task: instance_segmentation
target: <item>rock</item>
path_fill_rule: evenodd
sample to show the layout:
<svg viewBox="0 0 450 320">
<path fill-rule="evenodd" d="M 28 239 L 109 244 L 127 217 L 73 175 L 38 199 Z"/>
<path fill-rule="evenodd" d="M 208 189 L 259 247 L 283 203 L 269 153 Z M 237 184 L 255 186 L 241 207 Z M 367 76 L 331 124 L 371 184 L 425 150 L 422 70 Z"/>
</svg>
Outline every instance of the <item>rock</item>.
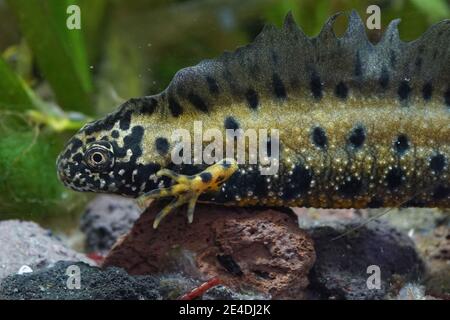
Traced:
<svg viewBox="0 0 450 320">
<path fill-rule="evenodd" d="M 404 287 L 402 287 L 398 294 L 396 298 L 398 300 L 423 300 L 427 299 L 425 295 L 425 290 L 424 286 L 416 284 L 417 283 L 406 283 Z"/>
<path fill-rule="evenodd" d="M 316 260 L 312 241 L 306 233 L 298 228 L 295 215 L 269 209 L 263 210 L 225 207 L 210 205 L 197 205 L 193 224 L 188 224 L 184 208 L 171 214 L 163 220 L 157 230 L 152 230 L 152 221 L 161 208 L 161 203 L 151 206 L 138 220 L 130 232 L 115 245 L 105 260 L 104 266 L 116 266 L 124 268 L 131 274 L 155 274 L 169 270 L 184 273 L 203 280 L 218 276 L 226 286 L 238 290 L 251 288 L 257 292 L 270 295 L 275 298 L 302 298 L 304 289 L 308 286 L 307 274 Z"/>
<path fill-rule="evenodd" d="M 12 275 L 5 278 L 0 284 L 0 300 L 5 299 L 18 300 L 16 299 L 37 300 L 45 299 L 54 300 L 125 300 L 130 299 L 135 300 L 150 299 L 175 299 L 190 291 L 201 283 L 178 274 L 139 276 L 130 276 L 122 268 L 111 267 L 102 269 L 79 262 L 57 262 L 54 266 L 31 273 L 20 275 Z M 207 291 L 203 299 L 239 299 L 248 298 L 249 296 L 242 295 L 222 286 L 218 286 Z M 69 267 L 73 269 L 75 265 L 79 270 L 80 280 L 78 289 L 69 278 L 67 271 Z"/>
<path fill-rule="evenodd" d="M 0 222 L 0 280 L 8 275 L 17 273 L 24 266 L 28 266 L 30 269 L 35 270 L 45 267 L 61 260 L 68 260 L 83 261 L 89 263 L 94 263 L 82 254 L 81 254 L 69 248 L 58 238 L 52 235 L 51 231 L 42 228 L 34 222 L 28 222 L 16 220 L 6 220 Z"/>
<path fill-rule="evenodd" d="M 400 209 L 392 209 L 388 214 L 383 216 L 382 219 L 388 221 L 397 228 L 408 233 L 415 243 L 419 253 L 426 263 L 427 268 L 427 273 L 422 282 L 425 286 L 425 291 L 426 297 L 432 296 L 438 299 L 450 299 L 450 209 L 426 208 L 404 208 Z"/>
<path fill-rule="evenodd" d="M 358 219 L 362 217 L 367 215 L 367 210 L 361 209 L 326 209 L 306 208 L 302 208 L 296 207 L 290 209 L 297 215 L 300 228 L 310 228 L 320 226 L 328 225 L 332 225 L 337 221 L 345 221 L 354 219 Z"/>
<path fill-rule="evenodd" d="M 336 240 L 334 238 L 360 225 L 363 221 L 357 220 L 351 220 L 344 223 L 337 222 L 332 226 L 323 226 L 315 227 L 309 230 L 314 241 L 317 258 L 310 277 L 312 290 L 321 293 L 321 298 L 334 299 L 383 299 L 391 290 L 390 282 L 395 278 L 405 282 L 410 280 L 415 281 L 424 275 L 424 265 L 415 249 L 414 242 L 405 234 L 391 227 L 387 223 L 375 220 L 367 224 L 356 231 Z M 367 282 L 369 276 L 373 275 L 373 271 L 368 273 L 368 267 L 373 265 L 379 266 L 381 275 L 381 289 L 368 289 Z"/>
<path fill-rule="evenodd" d="M 418 247 L 418 249 L 425 258 L 427 265 L 428 272 L 425 281 L 427 290 L 426 291 L 427 294 L 438 298 L 449 300 L 450 298 L 450 229 L 448 225 L 442 225 L 427 234 L 420 234 L 415 236 Z"/>
<path fill-rule="evenodd" d="M 89 203 L 84 214 L 81 219 L 80 226 L 81 230 L 86 234 L 86 250 L 89 252 L 96 252 L 104 254 L 108 251 L 121 235 L 127 233 L 140 214 L 142 210 L 138 207 L 133 199 L 126 198 L 112 195 L 100 195 Z"/>
<path fill-rule="evenodd" d="M 448 221 L 450 211 L 446 213 L 437 208 L 391 208 L 387 214 L 383 215 L 380 219 L 388 222 L 395 227 L 400 230 L 407 232 L 413 231 L 416 234 L 425 234 L 430 232 L 447 220 Z M 372 216 L 385 212 L 388 209 L 373 209 L 369 211 Z"/>
<path fill-rule="evenodd" d="M 151 277 L 144 277 L 134 278 L 129 276 L 125 271 L 118 268 L 110 268 L 104 271 L 98 268 L 79 262 L 58 262 L 53 267 L 29 274 L 10 276 L 3 280 L 0 287 L 0 299 L 59 299 L 63 300 L 82 299 L 155 299 L 160 298 L 157 286 L 157 281 Z M 74 265 L 78 267 L 80 272 L 80 288 L 68 286 L 69 277 L 66 273 L 67 268 Z"/>
</svg>

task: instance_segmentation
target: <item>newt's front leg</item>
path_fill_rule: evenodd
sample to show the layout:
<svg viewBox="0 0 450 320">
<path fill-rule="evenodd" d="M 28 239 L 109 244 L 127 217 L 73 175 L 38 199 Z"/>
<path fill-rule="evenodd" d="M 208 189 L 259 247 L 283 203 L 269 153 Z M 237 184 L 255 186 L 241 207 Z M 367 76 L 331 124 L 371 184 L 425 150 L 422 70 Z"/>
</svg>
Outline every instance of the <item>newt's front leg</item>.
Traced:
<svg viewBox="0 0 450 320">
<path fill-rule="evenodd" d="M 168 169 L 163 169 L 157 172 L 157 176 L 166 176 L 174 180 L 175 184 L 167 188 L 155 189 L 140 197 L 137 201 L 144 203 L 149 199 L 155 199 L 167 197 L 174 197 L 174 200 L 161 210 L 156 217 L 152 226 L 156 229 L 163 218 L 176 208 L 184 204 L 188 204 L 187 214 L 189 223 L 192 223 L 196 202 L 199 196 L 204 193 L 219 191 L 221 185 L 231 177 L 238 167 L 235 159 L 224 159 L 212 165 L 203 171 L 195 175 L 190 176 L 178 174 Z"/>
</svg>

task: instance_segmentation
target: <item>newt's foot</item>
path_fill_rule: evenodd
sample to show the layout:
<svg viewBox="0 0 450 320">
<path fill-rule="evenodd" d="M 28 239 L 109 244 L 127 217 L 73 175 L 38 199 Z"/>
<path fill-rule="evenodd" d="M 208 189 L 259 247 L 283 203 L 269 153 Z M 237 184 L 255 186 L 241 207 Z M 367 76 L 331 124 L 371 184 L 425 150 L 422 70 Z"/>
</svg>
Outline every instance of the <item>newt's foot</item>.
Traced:
<svg viewBox="0 0 450 320">
<path fill-rule="evenodd" d="M 173 201 L 171 202 L 159 212 L 154 221 L 153 226 L 156 229 L 163 218 L 176 208 L 184 204 L 188 204 L 187 214 L 189 223 L 193 222 L 193 215 L 198 197 L 203 193 L 219 191 L 221 185 L 231 177 L 238 167 L 235 159 L 224 159 L 212 165 L 200 173 L 190 176 L 178 174 L 168 169 L 163 169 L 157 172 L 157 176 L 167 176 L 176 182 L 173 185 L 167 188 L 156 189 L 138 198 L 138 202 L 144 203 L 149 199 L 156 199 L 166 197 L 174 197 Z"/>
</svg>

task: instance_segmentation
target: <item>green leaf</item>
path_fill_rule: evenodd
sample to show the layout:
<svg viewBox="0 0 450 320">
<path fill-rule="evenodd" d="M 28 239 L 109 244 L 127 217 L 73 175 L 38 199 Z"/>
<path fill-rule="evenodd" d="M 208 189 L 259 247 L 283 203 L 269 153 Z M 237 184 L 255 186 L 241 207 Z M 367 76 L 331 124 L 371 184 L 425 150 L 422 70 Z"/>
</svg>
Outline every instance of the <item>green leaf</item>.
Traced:
<svg viewBox="0 0 450 320">
<path fill-rule="evenodd" d="M 0 57 L 0 110 L 6 110 L 23 111 L 35 108 L 39 109 L 40 105 L 40 102 L 25 82 L 13 72 L 3 59 Z"/>
<path fill-rule="evenodd" d="M 56 156 L 62 150 L 63 141 L 66 137 L 60 134 L 49 131 L 40 131 L 36 128 L 24 126 L 6 126 L 2 124 L 0 128 L 0 219 L 15 218 L 27 219 L 55 215 L 66 215 L 76 209 L 75 207 L 83 198 L 63 186 L 58 180 L 55 165 Z M 2 118 L 13 124 L 14 120 Z"/>
<path fill-rule="evenodd" d="M 423 12 L 433 21 L 437 21 L 448 17 L 450 13 L 450 9 L 448 3 L 444 0 L 429 0 L 425 1 L 417 0 L 412 0 L 412 1 L 417 8 Z"/>
<path fill-rule="evenodd" d="M 108 0 L 79 0 L 80 6 L 82 13 L 82 27 L 90 63 L 93 64 L 100 58 L 103 47 L 103 42 L 105 38 L 107 29 L 109 29 L 105 27 L 107 10 L 110 3 Z"/>
<path fill-rule="evenodd" d="M 90 114 L 94 113 L 90 98 L 93 86 L 84 43 L 82 30 L 75 29 L 69 30 L 66 24 L 67 19 L 70 15 L 66 12 L 69 5 L 78 3 L 77 1 L 69 0 L 8 0 L 9 5 L 17 16 L 21 30 L 33 52 L 39 68 L 51 86 L 56 96 L 58 103 L 64 108 Z M 82 20 L 83 12 L 80 14 Z"/>
</svg>

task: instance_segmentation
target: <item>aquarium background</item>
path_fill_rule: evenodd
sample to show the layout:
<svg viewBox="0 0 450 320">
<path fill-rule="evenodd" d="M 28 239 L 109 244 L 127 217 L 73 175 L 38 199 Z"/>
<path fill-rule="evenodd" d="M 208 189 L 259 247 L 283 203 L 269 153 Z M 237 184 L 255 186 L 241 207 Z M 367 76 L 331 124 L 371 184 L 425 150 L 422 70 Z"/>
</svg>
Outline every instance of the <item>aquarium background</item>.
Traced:
<svg viewBox="0 0 450 320">
<path fill-rule="evenodd" d="M 122 0 L 0 0 L 0 219 L 16 218 L 39 221 L 43 225 L 59 229 L 68 228 L 76 221 L 90 195 L 75 193 L 63 187 L 56 177 L 55 160 L 67 139 L 86 122 L 114 110 L 119 104 L 132 97 L 155 94 L 164 89 L 178 70 L 250 42 L 260 31 L 266 22 L 280 26 L 287 12 L 291 10 L 297 22 L 309 37 L 317 35 L 327 17 L 336 12 L 355 8 L 364 19 L 367 6 L 375 4 L 381 8 L 382 30 L 370 31 L 369 36 L 375 43 L 391 19 L 402 18 L 399 33 L 405 42 L 417 38 L 432 24 L 450 16 L 450 5 L 444 0 L 345 1 L 303 0 L 154 0 Z M 69 30 L 66 26 L 67 6 L 77 4 L 81 10 L 81 30 Z M 334 29 L 338 35 L 346 30 L 346 17 L 341 16 Z"/>
<path fill-rule="evenodd" d="M 130 98 L 156 94 L 165 89 L 177 71 L 252 42 L 266 24 L 281 26 L 287 13 L 291 11 L 297 23 L 309 37 L 318 35 L 325 21 L 334 13 L 356 9 L 363 20 L 368 18 L 367 7 L 374 4 L 381 8 L 381 30 L 367 30 L 368 38 L 376 43 L 391 20 L 400 18 L 399 32 L 402 40 L 411 41 L 422 35 L 432 24 L 450 17 L 450 2 L 444 0 L 158 0 L 0 0 L 0 245 L 0 299 L 180 299 L 209 283 L 212 288 L 189 299 L 416 299 L 450 299 L 450 208 L 330 209 L 298 208 L 250 208 L 234 208 L 201 204 L 197 206 L 194 224 L 187 224 L 185 215 L 172 215 L 173 220 L 153 231 L 152 222 L 162 202 L 144 212 L 132 200 L 117 196 L 78 193 L 64 187 L 57 177 L 55 161 L 68 139 L 87 122 L 102 117 Z M 369 267 L 375 265 L 382 270 L 382 288 L 378 292 L 366 287 Z M 66 271 L 74 266 L 80 268 L 83 278 L 82 290 L 69 290 Z M 73 5 L 80 9 L 81 29 L 68 29 L 74 11 L 66 12 Z M 333 26 L 337 36 L 344 35 L 348 18 L 342 14 Z M 243 284 L 244 290 L 237 291 L 227 284 L 217 286 L 213 279 L 227 279 L 228 284 Z M 244 274 L 236 273 L 236 265 L 236 260 L 244 266 Z M 275 249 L 267 256 L 267 243 Z M 278 292 L 268 294 L 268 288 L 278 288 Z M 224 255 L 223 248 L 233 249 Z"/>
</svg>

